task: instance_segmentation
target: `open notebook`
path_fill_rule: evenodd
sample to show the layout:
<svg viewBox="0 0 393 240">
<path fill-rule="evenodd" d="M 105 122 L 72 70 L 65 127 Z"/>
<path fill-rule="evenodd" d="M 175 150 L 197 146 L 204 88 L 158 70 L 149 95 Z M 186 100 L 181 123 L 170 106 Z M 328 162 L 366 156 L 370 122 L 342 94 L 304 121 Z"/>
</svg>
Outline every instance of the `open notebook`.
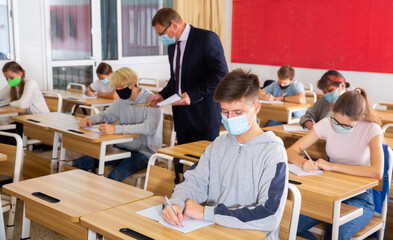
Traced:
<svg viewBox="0 0 393 240">
<path fill-rule="evenodd" d="M 294 164 L 288 164 L 289 170 L 291 172 L 298 176 L 305 176 L 316 175 L 323 174 L 323 171 L 321 170 L 317 170 L 313 172 L 308 172 L 303 170 L 301 167 Z"/>
<path fill-rule="evenodd" d="M 212 224 L 215 222 L 209 221 L 203 221 L 190 218 L 184 218 L 182 222 L 183 227 L 176 226 L 166 223 L 162 215 L 162 204 L 156 206 L 145 209 L 137 212 L 139 214 L 143 216 L 154 220 L 166 226 L 184 233 L 187 233 Z"/>
</svg>

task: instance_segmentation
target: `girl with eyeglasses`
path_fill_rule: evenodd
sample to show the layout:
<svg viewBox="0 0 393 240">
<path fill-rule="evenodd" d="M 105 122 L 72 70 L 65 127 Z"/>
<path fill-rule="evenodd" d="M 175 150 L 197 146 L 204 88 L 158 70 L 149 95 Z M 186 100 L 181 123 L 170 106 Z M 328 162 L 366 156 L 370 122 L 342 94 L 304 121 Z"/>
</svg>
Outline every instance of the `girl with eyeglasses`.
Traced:
<svg viewBox="0 0 393 240">
<path fill-rule="evenodd" d="M 383 175 L 383 160 L 384 156 L 382 147 L 383 135 L 380 125 L 380 121 L 374 112 L 369 102 L 367 94 L 364 89 L 358 88 L 353 91 L 346 92 L 341 95 L 336 102 L 333 108 L 333 114 L 329 117 L 323 119 L 313 126 L 310 132 L 292 145 L 287 151 L 288 161 L 302 167 L 306 171 L 313 171 L 319 169 L 372 178 L 381 179 Z M 349 239 L 361 229 L 368 224 L 374 213 L 374 203 L 371 188 L 364 193 L 344 201 L 344 203 L 361 208 L 363 208 L 363 215 L 339 227 L 339 239 Z M 326 152 L 329 157 L 330 161 L 319 159 L 317 161 L 307 160 L 299 155 L 320 138 L 326 138 Z M 299 219 L 298 232 L 299 236 L 309 239 L 317 239 L 308 230 L 321 221 L 301 215 Z M 328 229 L 325 234 L 326 238 L 332 233 Z"/>
</svg>

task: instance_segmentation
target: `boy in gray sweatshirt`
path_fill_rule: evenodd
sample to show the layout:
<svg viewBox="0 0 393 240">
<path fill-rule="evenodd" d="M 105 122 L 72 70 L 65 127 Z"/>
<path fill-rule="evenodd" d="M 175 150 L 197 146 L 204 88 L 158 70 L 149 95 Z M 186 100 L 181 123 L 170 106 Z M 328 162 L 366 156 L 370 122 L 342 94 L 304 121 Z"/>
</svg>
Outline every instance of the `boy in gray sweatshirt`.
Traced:
<svg viewBox="0 0 393 240">
<path fill-rule="evenodd" d="M 260 230 L 266 233 L 268 239 L 278 239 L 278 232 L 287 197 L 287 185 L 288 179 L 287 156 L 282 140 L 270 132 L 263 132 L 255 120 L 260 108 L 260 102 L 258 101 L 259 81 L 256 75 L 237 69 L 226 75 L 220 82 L 215 93 L 215 101 L 220 102 L 222 111 L 222 122 L 229 133 L 219 137 L 208 146 L 198 162 L 189 168 L 184 175 L 184 181 L 176 186 L 170 200 L 177 214 L 177 217 L 168 205 L 163 210 L 164 219 L 171 224 L 179 226 L 184 216 L 202 220 L 209 220 L 224 226 L 235 228 Z M 199 205 L 205 202 L 205 206 Z"/>
<path fill-rule="evenodd" d="M 102 123 L 99 128 L 102 133 L 109 134 L 127 134 L 138 133 L 142 135 L 133 139 L 133 141 L 121 144 L 117 144 L 116 147 L 131 152 L 131 157 L 113 161 L 106 162 L 106 164 L 117 164 L 108 177 L 117 181 L 121 181 L 133 173 L 147 167 L 148 158 L 162 146 L 162 111 L 158 108 L 153 108 L 146 106 L 136 106 L 134 105 L 145 104 L 154 94 L 146 89 L 137 87 L 136 84 L 138 78 L 135 72 L 128 68 L 121 68 L 114 73 L 110 80 L 111 87 L 115 88 L 119 97 L 102 113 L 82 119 L 79 125 L 84 128 L 93 124 Z M 92 170 L 98 167 L 98 160 L 88 156 L 84 156 L 75 161 L 74 166 L 86 170 Z M 120 121 L 118 125 L 110 124 L 116 121 Z"/>
</svg>

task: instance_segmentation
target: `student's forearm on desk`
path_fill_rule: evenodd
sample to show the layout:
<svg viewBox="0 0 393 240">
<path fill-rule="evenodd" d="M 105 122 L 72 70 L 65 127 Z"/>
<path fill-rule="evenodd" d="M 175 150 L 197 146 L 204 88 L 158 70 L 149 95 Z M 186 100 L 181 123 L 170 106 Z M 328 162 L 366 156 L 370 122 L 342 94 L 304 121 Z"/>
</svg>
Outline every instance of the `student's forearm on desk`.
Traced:
<svg viewBox="0 0 393 240">
<path fill-rule="evenodd" d="M 114 92 L 105 93 L 101 92 L 97 92 L 97 96 L 102 98 L 115 99 L 119 96 L 117 95 L 116 91 L 112 91 Z"/>
<path fill-rule="evenodd" d="M 288 162 L 293 163 L 301 167 L 306 160 L 306 159 L 300 156 L 300 154 L 318 140 L 319 138 L 314 129 L 311 129 L 309 133 L 304 136 L 297 141 L 291 146 L 287 149 L 288 161 Z"/>
<path fill-rule="evenodd" d="M 285 96 L 285 102 L 290 102 L 294 103 L 303 104 L 304 102 L 304 97 L 305 97 L 304 93 L 299 93 L 298 95 L 292 96 Z M 284 97 L 282 97 L 282 102 L 284 99 Z"/>
</svg>

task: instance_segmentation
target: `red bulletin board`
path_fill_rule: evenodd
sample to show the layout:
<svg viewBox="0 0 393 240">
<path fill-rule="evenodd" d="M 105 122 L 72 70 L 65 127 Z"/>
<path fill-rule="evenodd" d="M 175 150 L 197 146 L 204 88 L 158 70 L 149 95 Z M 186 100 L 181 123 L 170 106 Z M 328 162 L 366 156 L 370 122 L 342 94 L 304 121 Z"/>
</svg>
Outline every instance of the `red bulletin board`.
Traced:
<svg viewBox="0 0 393 240">
<path fill-rule="evenodd" d="M 287 64 L 298 67 L 349 70 L 375 72 L 393 73 L 393 0 L 387 0 L 256 0 L 233 0 L 232 33 L 232 62 L 278 66 Z"/>
</svg>

